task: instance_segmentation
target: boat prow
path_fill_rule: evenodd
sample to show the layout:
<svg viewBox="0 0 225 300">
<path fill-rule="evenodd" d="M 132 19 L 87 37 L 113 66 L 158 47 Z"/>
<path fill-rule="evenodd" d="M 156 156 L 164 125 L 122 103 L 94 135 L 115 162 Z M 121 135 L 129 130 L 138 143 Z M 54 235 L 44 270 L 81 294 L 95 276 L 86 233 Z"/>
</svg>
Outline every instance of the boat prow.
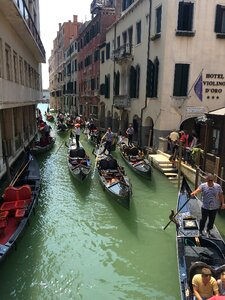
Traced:
<svg viewBox="0 0 225 300">
<path fill-rule="evenodd" d="M 190 300 L 194 299 L 191 280 L 194 275 L 201 272 L 202 267 L 207 267 L 211 270 L 214 277 L 218 279 L 220 274 L 225 268 L 225 243 L 216 227 L 213 228 L 213 236 L 200 235 L 199 226 L 199 222 L 201 215 L 201 203 L 199 199 L 195 197 L 191 198 L 190 197 L 191 190 L 187 182 L 184 177 L 178 197 L 177 212 L 175 221 L 177 234 L 176 241 L 177 239 L 177 255 L 179 279 L 181 296 L 181 300 Z"/>
</svg>

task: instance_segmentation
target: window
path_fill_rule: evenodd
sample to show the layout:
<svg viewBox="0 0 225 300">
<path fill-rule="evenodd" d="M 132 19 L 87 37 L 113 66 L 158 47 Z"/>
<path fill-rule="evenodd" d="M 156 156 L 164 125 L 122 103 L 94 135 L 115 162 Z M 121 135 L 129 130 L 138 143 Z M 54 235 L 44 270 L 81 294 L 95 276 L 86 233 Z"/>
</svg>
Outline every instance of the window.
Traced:
<svg viewBox="0 0 225 300">
<path fill-rule="evenodd" d="M 137 23 L 136 24 L 136 40 L 137 44 L 140 44 L 141 42 L 141 21 Z"/>
<path fill-rule="evenodd" d="M 157 97 L 158 91 L 158 81 L 159 65 L 159 61 L 157 56 L 154 61 L 154 63 L 150 60 L 148 60 L 147 73 L 147 89 L 146 91 L 147 97 L 153 98 Z"/>
<path fill-rule="evenodd" d="M 2 40 L 0 37 L 0 78 L 3 78 L 3 51 L 2 44 Z"/>
<path fill-rule="evenodd" d="M 133 98 L 138 98 L 139 96 L 140 79 L 140 68 L 138 64 L 136 68 L 136 69 L 132 66 L 131 65 L 130 72 L 130 97 Z"/>
<path fill-rule="evenodd" d="M 104 92 L 105 98 L 110 98 L 110 75 L 109 73 L 106 77 L 105 75 L 105 86 L 104 84 L 105 91 Z"/>
<path fill-rule="evenodd" d="M 8 80 L 12 80 L 12 64 L 11 53 L 11 49 L 6 43 L 5 48 L 5 54 L 6 70 L 6 79 Z"/>
<path fill-rule="evenodd" d="M 105 59 L 105 54 L 104 49 L 101 53 L 101 63 L 104 63 Z"/>
<path fill-rule="evenodd" d="M 117 39 L 117 48 L 120 48 L 120 36 L 118 36 Z"/>
<path fill-rule="evenodd" d="M 135 0 L 123 0 L 122 3 L 122 11 L 126 10 L 134 1 Z"/>
<path fill-rule="evenodd" d="M 139 98 L 140 82 L 140 67 L 141 66 L 137 65 L 136 70 L 136 98 Z"/>
<path fill-rule="evenodd" d="M 162 6 L 161 6 L 157 8 L 156 11 L 156 18 L 155 31 L 156 35 L 158 33 L 161 33 L 161 20 L 162 10 Z"/>
<path fill-rule="evenodd" d="M 107 43 L 106 46 L 106 59 L 107 61 L 110 57 L 110 43 Z"/>
<path fill-rule="evenodd" d="M 119 95 L 120 85 L 120 74 L 118 70 L 117 73 L 114 73 L 114 92 L 115 96 L 118 96 Z"/>
<path fill-rule="evenodd" d="M 177 30 L 180 31 L 192 31 L 193 27 L 193 12 L 194 4 L 190 2 L 185 2 L 181 1 L 183 2 L 179 2 L 178 17 Z"/>
<path fill-rule="evenodd" d="M 215 32 L 218 34 L 217 37 L 223 37 L 224 36 L 225 38 L 225 6 L 217 5 L 216 7 L 216 11 L 215 28 Z M 222 33 L 222 36 L 221 35 Z"/>
<path fill-rule="evenodd" d="M 189 75 L 189 69 L 190 65 L 188 64 L 176 64 L 175 66 L 174 85 L 173 92 L 173 96 L 181 97 L 183 96 L 187 96 L 188 81 Z"/>
</svg>

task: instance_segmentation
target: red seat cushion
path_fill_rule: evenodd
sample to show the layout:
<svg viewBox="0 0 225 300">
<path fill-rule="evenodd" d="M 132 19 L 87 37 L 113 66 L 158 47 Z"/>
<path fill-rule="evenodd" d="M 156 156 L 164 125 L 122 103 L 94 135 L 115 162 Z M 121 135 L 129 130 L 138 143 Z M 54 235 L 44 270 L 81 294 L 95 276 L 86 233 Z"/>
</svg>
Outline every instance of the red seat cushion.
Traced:
<svg viewBox="0 0 225 300">
<path fill-rule="evenodd" d="M 5 189 L 3 197 L 4 201 L 13 201 L 17 200 L 17 188 L 16 188 L 12 186 L 9 186 Z"/>
<path fill-rule="evenodd" d="M 20 200 L 24 200 L 31 199 L 31 193 L 32 195 L 31 187 L 28 185 L 23 185 L 22 187 L 16 188 L 12 186 L 7 187 L 5 190 L 3 197 L 4 201 L 7 202 L 15 201 Z"/>
<path fill-rule="evenodd" d="M 18 199 L 16 200 L 24 200 L 31 199 L 31 187 L 28 185 L 23 185 L 22 187 L 18 188 Z"/>
<path fill-rule="evenodd" d="M 26 210 L 27 209 L 23 208 L 21 209 L 17 209 L 15 213 L 15 217 L 18 218 L 20 218 L 24 217 Z"/>
<path fill-rule="evenodd" d="M 12 210 L 16 208 L 15 205 L 16 201 L 11 201 L 9 202 L 3 202 L 0 208 L 0 211 L 7 211 Z"/>
</svg>

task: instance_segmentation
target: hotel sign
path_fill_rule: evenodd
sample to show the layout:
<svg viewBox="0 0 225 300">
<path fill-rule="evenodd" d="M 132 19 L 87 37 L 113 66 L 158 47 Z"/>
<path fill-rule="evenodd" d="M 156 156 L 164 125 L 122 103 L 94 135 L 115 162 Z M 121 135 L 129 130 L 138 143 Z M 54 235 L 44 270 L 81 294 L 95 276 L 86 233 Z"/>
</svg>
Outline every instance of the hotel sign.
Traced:
<svg viewBox="0 0 225 300">
<path fill-rule="evenodd" d="M 187 107 L 186 109 L 187 113 L 192 114 L 204 114 L 206 112 L 205 107 Z"/>
<path fill-rule="evenodd" d="M 207 73 L 205 77 L 207 79 L 203 80 L 203 87 L 205 95 L 208 96 L 209 94 L 213 94 L 215 96 L 222 94 L 223 91 L 225 86 L 225 81 L 224 74 L 219 74 Z"/>
</svg>

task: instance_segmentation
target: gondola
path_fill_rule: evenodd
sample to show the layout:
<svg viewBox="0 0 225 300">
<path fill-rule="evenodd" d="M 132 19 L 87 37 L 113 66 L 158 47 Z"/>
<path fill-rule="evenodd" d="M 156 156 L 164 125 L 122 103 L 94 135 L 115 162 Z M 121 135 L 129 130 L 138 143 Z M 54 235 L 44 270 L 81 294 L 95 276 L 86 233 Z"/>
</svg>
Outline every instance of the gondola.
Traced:
<svg viewBox="0 0 225 300">
<path fill-rule="evenodd" d="M 175 215 L 171 214 L 170 220 L 176 222 L 176 229 L 177 255 L 180 290 L 182 300 L 193 300 L 192 279 L 195 274 L 200 273 L 203 267 L 208 267 L 212 272 L 213 277 L 218 279 L 221 272 L 225 270 L 225 243 L 215 225 L 212 231 L 213 236 L 200 235 L 199 228 L 200 213 L 201 201 L 196 197 L 190 197 L 191 190 L 187 182 L 184 177 L 178 196 L 177 212 Z"/>
<path fill-rule="evenodd" d="M 139 175 L 140 175 L 146 178 L 151 178 L 152 170 L 151 163 L 146 159 L 144 157 L 137 147 L 131 146 L 133 147 L 128 146 L 124 143 L 120 143 L 119 146 L 120 153 L 125 162 L 126 162 L 131 169 Z"/>
<path fill-rule="evenodd" d="M 44 140 L 41 139 L 44 137 L 41 137 L 39 141 L 35 141 L 35 142 L 31 144 L 30 151 L 35 155 L 47 152 L 48 151 L 53 148 L 53 147 L 55 143 L 55 137 L 51 137 L 47 138 Z"/>
<path fill-rule="evenodd" d="M 130 203 L 132 190 L 131 185 L 128 178 L 125 173 L 124 170 L 111 155 L 108 156 L 104 154 L 98 154 L 96 158 L 96 163 L 98 174 L 99 179 L 101 184 L 106 192 L 111 195 L 114 200 L 127 209 L 131 208 L 130 207 Z"/>
<path fill-rule="evenodd" d="M 0 261 L 1 263 L 14 247 L 16 243 L 21 236 L 24 231 L 25 227 L 28 223 L 31 217 L 38 199 L 40 188 L 40 174 L 38 162 L 36 160 L 30 153 L 10 184 L 5 190 L 1 198 L 0 209 Z"/>
<path fill-rule="evenodd" d="M 86 179 L 87 179 L 89 175 L 91 172 L 91 162 L 84 149 L 81 144 L 82 143 L 79 143 L 79 147 L 77 149 L 76 141 L 75 137 L 71 136 L 69 140 L 68 151 L 67 161 L 69 170 L 73 177 L 77 179 L 78 181 L 82 182 Z"/>
<path fill-rule="evenodd" d="M 67 133 L 69 129 L 67 125 L 63 123 L 58 122 L 56 125 L 56 131 L 58 134 Z"/>
<path fill-rule="evenodd" d="M 45 114 L 47 121 L 52 122 L 54 121 L 54 116 L 51 114 L 47 112 Z"/>
</svg>

